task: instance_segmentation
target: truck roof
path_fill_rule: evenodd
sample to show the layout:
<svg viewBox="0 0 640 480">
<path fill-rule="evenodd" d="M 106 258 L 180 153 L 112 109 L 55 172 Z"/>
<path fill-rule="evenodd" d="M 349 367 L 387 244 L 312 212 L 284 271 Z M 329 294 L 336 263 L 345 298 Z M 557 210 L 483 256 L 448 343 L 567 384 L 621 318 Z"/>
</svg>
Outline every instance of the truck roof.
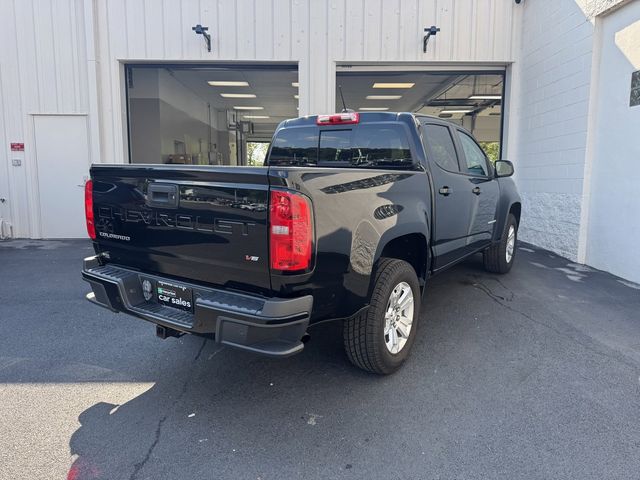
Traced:
<svg viewBox="0 0 640 480">
<path fill-rule="evenodd" d="M 359 123 L 387 122 L 394 121 L 408 123 L 412 123 L 416 117 L 428 118 L 437 122 L 449 124 L 452 123 L 444 119 L 433 116 L 409 112 L 357 112 L 359 115 Z M 316 125 L 316 121 L 319 115 L 315 114 L 291 119 L 284 120 L 278 127 L 278 129 L 292 127 Z"/>
</svg>

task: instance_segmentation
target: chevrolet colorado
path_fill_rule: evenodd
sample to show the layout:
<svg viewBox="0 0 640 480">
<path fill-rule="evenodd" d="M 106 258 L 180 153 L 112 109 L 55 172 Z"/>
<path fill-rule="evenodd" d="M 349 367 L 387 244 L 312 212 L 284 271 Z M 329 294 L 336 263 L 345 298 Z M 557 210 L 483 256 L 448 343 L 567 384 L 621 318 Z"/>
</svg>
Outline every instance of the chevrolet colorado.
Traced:
<svg viewBox="0 0 640 480">
<path fill-rule="evenodd" d="M 347 113 L 303 117 L 282 122 L 275 132 L 264 167 L 164 165 L 93 165 L 85 190 L 86 222 L 96 255 L 85 259 L 82 274 L 91 287 L 88 300 L 116 312 L 124 312 L 154 323 L 161 338 L 189 333 L 212 337 L 216 342 L 267 355 L 286 356 L 302 351 L 309 327 L 325 320 L 343 321 L 343 339 L 348 358 L 358 367 L 381 374 L 393 373 L 405 361 L 416 336 L 423 293 L 429 277 L 480 251 L 487 271 L 506 274 L 513 265 L 521 202 L 512 178 L 513 165 L 506 161 L 490 162 L 474 138 L 460 126 L 431 117 L 408 113 Z"/>
</svg>

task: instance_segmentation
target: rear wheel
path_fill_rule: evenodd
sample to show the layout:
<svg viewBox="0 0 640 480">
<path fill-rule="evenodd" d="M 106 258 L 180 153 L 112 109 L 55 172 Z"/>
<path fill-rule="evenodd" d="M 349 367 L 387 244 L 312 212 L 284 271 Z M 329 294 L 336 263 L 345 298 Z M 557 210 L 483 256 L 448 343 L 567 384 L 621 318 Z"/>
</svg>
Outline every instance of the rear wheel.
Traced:
<svg viewBox="0 0 640 480">
<path fill-rule="evenodd" d="M 378 263 L 369 309 L 364 313 L 345 321 L 343 331 L 345 350 L 350 361 L 355 365 L 365 370 L 380 374 L 390 374 L 397 370 L 407 358 L 416 334 L 420 303 L 420 291 L 416 273 L 412 266 L 405 261 L 385 258 Z"/>
<path fill-rule="evenodd" d="M 502 237 L 499 243 L 485 250 L 483 256 L 485 269 L 490 272 L 503 274 L 509 272 L 512 266 L 515 257 L 518 225 L 515 216 L 510 213 L 508 217 Z"/>
</svg>

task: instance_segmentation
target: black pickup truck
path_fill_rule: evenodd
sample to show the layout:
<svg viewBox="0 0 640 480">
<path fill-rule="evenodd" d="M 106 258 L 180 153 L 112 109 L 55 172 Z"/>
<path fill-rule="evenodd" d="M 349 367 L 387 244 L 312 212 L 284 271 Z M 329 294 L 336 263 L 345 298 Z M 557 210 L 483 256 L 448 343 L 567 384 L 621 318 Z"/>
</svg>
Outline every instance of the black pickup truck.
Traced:
<svg viewBox="0 0 640 480">
<path fill-rule="evenodd" d="M 471 135 L 459 126 L 431 117 L 407 113 L 347 113 L 311 116 L 281 122 L 274 135 L 265 167 L 161 165 L 93 165 L 85 191 L 87 226 L 96 254 L 85 260 L 82 275 L 92 288 L 88 300 L 117 312 L 124 312 L 154 323 L 161 338 L 189 333 L 215 338 L 216 342 L 267 355 L 286 356 L 302 351 L 309 326 L 328 320 L 342 321 L 346 354 L 356 366 L 380 374 L 392 373 L 404 362 L 415 339 L 422 297 L 429 277 L 480 251 L 487 271 L 506 274 L 513 264 L 522 204 L 512 178 L 513 164 L 499 160 L 493 166 Z"/>
</svg>

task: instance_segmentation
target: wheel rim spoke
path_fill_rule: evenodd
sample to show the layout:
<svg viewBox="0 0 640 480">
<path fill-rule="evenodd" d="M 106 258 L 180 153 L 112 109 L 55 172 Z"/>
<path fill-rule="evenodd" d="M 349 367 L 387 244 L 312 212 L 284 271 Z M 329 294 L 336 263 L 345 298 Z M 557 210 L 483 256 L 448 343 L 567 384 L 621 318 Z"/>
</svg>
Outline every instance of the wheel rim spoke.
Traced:
<svg viewBox="0 0 640 480">
<path fill-rule="evenodd" d="M 404 290 L 402 294 L 399 298 L 398 301 L 398 305 L 402 311 L 408 307 L 408 306 L 413 304 L 413 298 L 410 287 L 409 289 Z"/>
<path fill-rule="evenodd" d="M 400 338 L 404 339 L 408 339 L 409 335 L 409 330 L 411 329 L 401 323 L 397 323 L 396 326 L 396 330 Z"/>
<path fill-rule="evenodd" d="M 414 303 L 413 292 L 410 286 L 407 282 L 401 282 L 394 287 L 389 297 L 385 314 L 384 338 L 385 344 L 389 352 L 393 354 L 399 353 L 404 347 L 411 334 L 414 311 Z"/>
<path fill-rule="evenodd" d="M 505 252 L 505 258 L 508 264 L 510 263 L 513 257 L 515 246 L 515 236 L 516 234 L 514 225 L 510 225 L 507 238 L 507 242 Z"/>
</svg>

